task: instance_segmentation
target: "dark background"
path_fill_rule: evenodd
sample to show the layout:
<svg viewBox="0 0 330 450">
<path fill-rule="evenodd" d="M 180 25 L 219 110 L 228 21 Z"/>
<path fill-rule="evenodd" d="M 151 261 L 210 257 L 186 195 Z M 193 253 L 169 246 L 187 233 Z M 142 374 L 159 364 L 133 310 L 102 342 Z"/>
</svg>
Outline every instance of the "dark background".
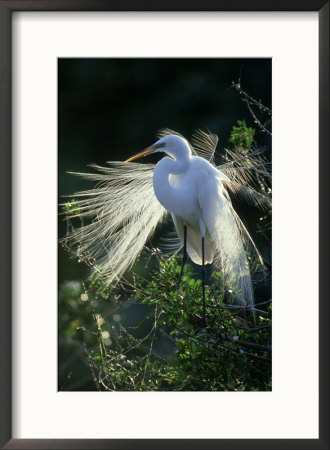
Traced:
<svg viewBox="0 0 330 450">
<path fill-rule="evenodd" d="M 198 128 L 211 131 L 219 136 L 218 152 L 231 145 L 228 142 L 231 130 L 238 120 L 244 119 L 248 125 L 256 128 L 255 140 L 259 148 L 265 145 L 270 153 L 271 138 L 258 129 L 241 96 L 231 85 L 240 80 L 241 87 L 253 98 L 261 101 L 266 106 L 271 107 L 271 59 L 58 59 L 58 139 L 59 203 L 74 197 L 74 193 L 91 185 L 77 177 L 70 175 L 67 171 L 88 171 L 87 165 L 94 162 L 102 165 L 111 160 L 123 160 L 152 144 L 159 129 L 167 127 L 176 130 L 189 139 L 194 130 Z M 68 257 L 67 253 L 59 246 L 58 275 L 59 285 L 71 280 L 84 280 L 88 275 L 88 271 L 83 265 Z M 68 352 L 62 351 L 60 345 L 59 358 L 59 368 L 64 367 L 62 379 L 72 369 L 66 360 Z M 245 222 L 253 222 L 255 215 L 241 206 L 240 214 L 246 215 Z M 59 223 L 59 237 L 63 236 L 67 227 L 61 217 Z M 76 384 L 81 389 L 91 388 L 90 382 L 80 387 L 78 374 Z M 155 156 L 150 156 L 147 162 L 156 162 Z M 259 242 L 252 225 L 251 234 Z M 87 369 L 80 366 L 79 371 Z"/>
</svg>

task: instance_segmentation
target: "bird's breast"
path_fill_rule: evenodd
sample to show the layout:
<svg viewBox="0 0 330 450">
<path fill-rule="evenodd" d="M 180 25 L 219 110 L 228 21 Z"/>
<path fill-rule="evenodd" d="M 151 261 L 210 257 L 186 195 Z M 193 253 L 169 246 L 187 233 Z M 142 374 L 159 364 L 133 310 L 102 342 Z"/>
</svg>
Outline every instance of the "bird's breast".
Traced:
<svg viewBox="0 0 330 450">
<path fill-rule="evenodd" d="M 186 222 L 190 223 L 197 220 L 201 214 L 198 197 L 198 189 L 202 182 L 209 178 L 207 162 L 204 159 L 202 162 L 193 158 L 186 170 L 178 174 L 174 174 L 169 171 L 171 162 L 164 158 L 156 167 L 154 175 L 154 191 L 158 200 L 167 211 L 180 217 Z"/>
</svg>

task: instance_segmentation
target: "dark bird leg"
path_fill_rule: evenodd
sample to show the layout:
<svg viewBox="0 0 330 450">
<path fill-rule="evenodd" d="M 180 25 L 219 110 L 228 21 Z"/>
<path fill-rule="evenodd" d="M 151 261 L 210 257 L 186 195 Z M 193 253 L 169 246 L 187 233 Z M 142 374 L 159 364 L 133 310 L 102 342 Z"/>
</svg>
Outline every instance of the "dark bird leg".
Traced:
<svg viewBox="0 0 330 450">
<path fill-rule="evenodd" d="M 187 258 L 186 242 L 187 236 L 187 227 L 188 226 L 184 225 L 184 246 L 183 255 L 182 264 L 179 277 L 176 288 L 177 291 L 179 288 L 180 282 L 182 277 L 184 266 L 186 262 Z"/>
<path fill-rule="evenodd" d="M 202 273 L 201 271 L 202 276 L 202 280 L 203 300 L 203 315 L 201 321 L 201 326 L 203 327 L 207 327 L 206 312 L 205 292 L 205 271 L 206 273 L 205 265 L 205 260 L 204 241 L 204 237 L 202 237 Z"/>
</svg>

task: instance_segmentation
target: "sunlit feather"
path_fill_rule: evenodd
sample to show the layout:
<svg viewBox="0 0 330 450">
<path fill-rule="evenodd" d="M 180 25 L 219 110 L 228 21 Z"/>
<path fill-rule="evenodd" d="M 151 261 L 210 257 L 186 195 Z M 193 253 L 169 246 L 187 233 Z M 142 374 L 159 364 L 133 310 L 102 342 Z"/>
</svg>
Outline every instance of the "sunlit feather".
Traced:
<svg viewBox="0 0 330 450">
<path fill-rule="evenodd" d="M 92 219 L 92 222 L 82 227 L 74 229 L 69 237 L 69 245 L 75 248 L 78 254 L 82 254 L 90 260 L 95 260 L 93 267 L 94 274 L 99 275 L 109 284 L 119 279 L 128 268 L 132 265 L 147 241 L 152 235 L 156 227 L 162 220 L 167 211 L 159 203 L 154 194 L 152 181 L 154 165 L 148 164 L 143 165 L 134 163 L 111 162 L 108 167 L 93 166 L 99 173 L 76 173 L 74 174 L 99 183 L 95 189 L 87 190 L 76 194 L 80 208 L 79 217 Z"/>
</svg>

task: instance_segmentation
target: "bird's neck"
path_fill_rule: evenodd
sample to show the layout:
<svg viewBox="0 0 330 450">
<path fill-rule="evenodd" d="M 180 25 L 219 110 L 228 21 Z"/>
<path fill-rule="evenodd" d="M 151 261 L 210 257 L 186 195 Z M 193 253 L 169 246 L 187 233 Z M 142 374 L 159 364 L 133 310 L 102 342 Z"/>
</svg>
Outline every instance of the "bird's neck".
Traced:
<svg viewBox="0 0 330 450">
<path fill-rule="evenodd" d="M 190 158 L 178 159 L 174 160 L 169 157 L 163 157 L 156 166 L 154 173 L 153 180 L 153 185 L 155 194 L 159 202 L 170 212 L 174 212 L 174 206 L 176 198 L 175 188 L 170 184 L 169 178 L 170 174 L 179 175 L 186 171 L 189 166 L 190 162 Z"/>
</svg>

